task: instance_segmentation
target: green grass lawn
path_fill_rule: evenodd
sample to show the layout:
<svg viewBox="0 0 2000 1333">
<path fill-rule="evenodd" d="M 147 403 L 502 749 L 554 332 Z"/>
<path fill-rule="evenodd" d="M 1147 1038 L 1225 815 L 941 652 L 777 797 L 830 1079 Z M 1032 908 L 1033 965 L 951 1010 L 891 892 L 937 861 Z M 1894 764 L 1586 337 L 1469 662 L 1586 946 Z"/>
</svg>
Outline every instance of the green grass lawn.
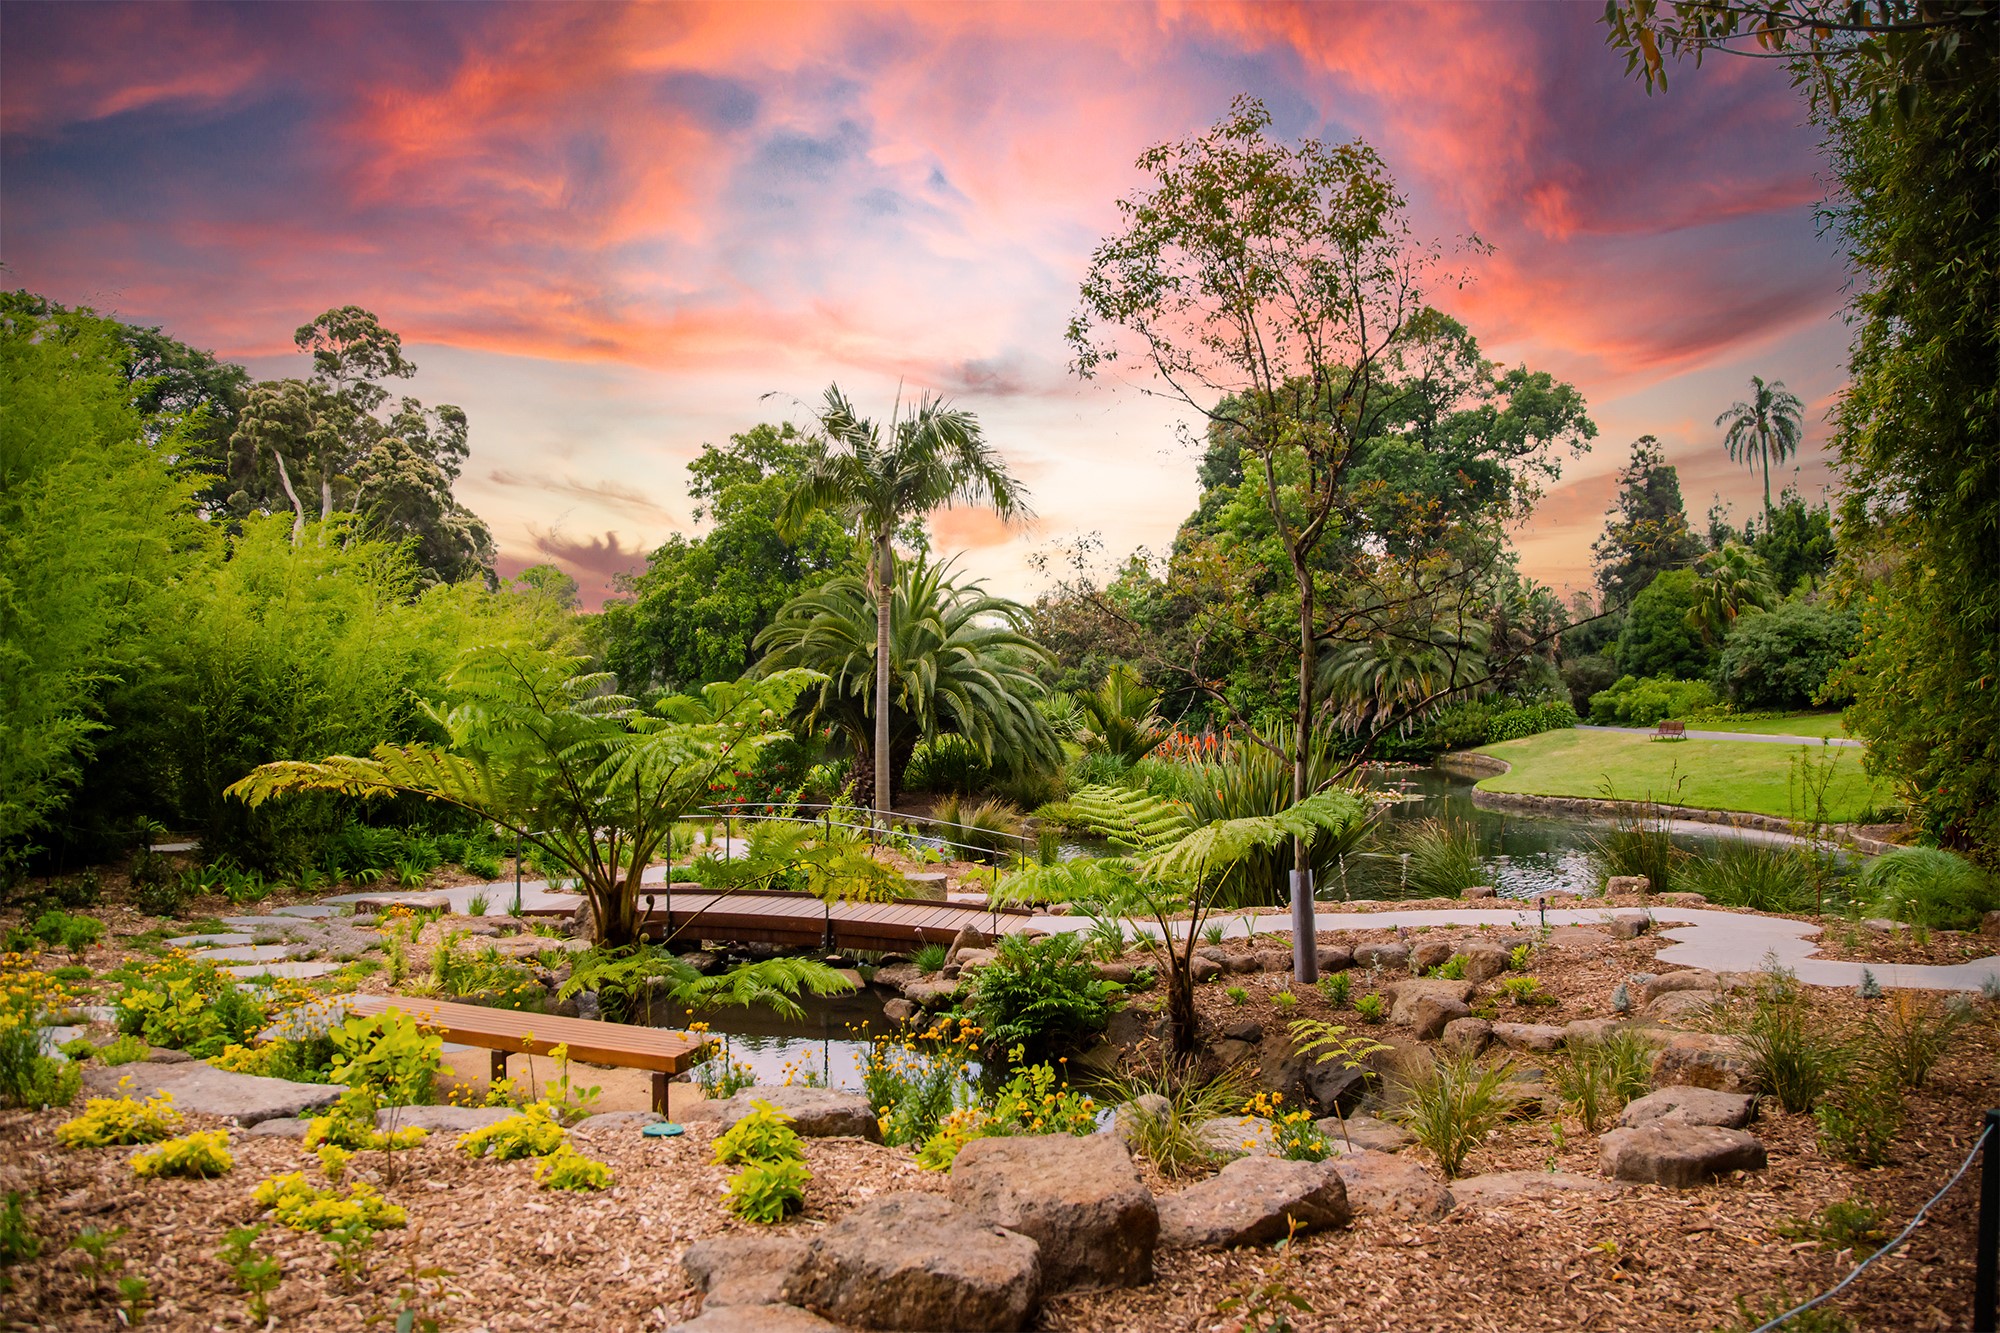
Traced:
<svg viewBox="0 0 2000 1333">
<path fill-rule="evenodd" d="M 1775 718 L 1689 722 L 1689 730 L 1697 730 L 1841 738 L 1847 735 L 1843 725 L 1843 715 L 1839 713 L 1799 713 Z"/>
<path fill-rule="evenodd" d="M 1794 774 L 1803 747 L 1767 743 L 1708 740 L 1658 742 L 1645 735 L 1560 729 L 1527 738 L 1480 747 L 1479 752 L 1502 758 L 1514 766 L 1508 774 L 1479 781 L 1481 790 L 1524 794 L 1657 800 L 1680 805 L 1790 817 L 1806 813 Z M 1893 796 L 1887 784 L 1871 782 L 1861 769 L 1862 752 L 1855 747 L 1811 747 L 1814 763 L 1830 757 L 1836 765 L 1828 791 L 1828 816 L 1842 823 L 1869 809 L 1890 804 Z"/>
</svg>

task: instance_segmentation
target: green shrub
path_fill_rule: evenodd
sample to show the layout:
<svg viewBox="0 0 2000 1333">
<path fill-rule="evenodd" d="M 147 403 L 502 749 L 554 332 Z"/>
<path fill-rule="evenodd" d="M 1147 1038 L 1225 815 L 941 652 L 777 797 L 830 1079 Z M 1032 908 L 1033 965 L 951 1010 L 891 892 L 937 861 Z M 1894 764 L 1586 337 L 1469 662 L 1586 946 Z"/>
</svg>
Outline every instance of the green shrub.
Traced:
<svg viewBox="0 0 2000 1333">
<path fill-rule="evenodd" d="M 1439 979 L 1460 980 L 1465 979 L 1467 962 L 1466 956 L 1462 954 L 1454 954 L 1434 970 L 1433 975 Z"/>
<path fill-rule="evenodd" d="M 1513 1114 L 1525 1098 L 1522 1086 L 1512 1081 L 1513 1067 L 1510 1061 L 1481 1066 L 1468 1051 L 1450 1055 L 1418 1055 L 1392 1075 L 1389 1118 L 1403 1125 L 1436 1159 L 1447 1180 L 1457 1177 L 1469 1152 Z"/>
<path fill-rule="evenodd" d="M 1352 986 L 1352 977 L 1349 972 L 1342 971 L 1321 975 L 1316 984 L 1317 988 L 1329 1004 L 1337 1008 L 1345 1006 L 1349 998 Z"/>
<path fill-rule="evenodd" d="M 1495 714 L 1488 724 L 1485 740 L 1490 743 L 1519 739 L 1553 730 L 1574 728 L 1580 720 L 1574 707 L 1567 699 L 1512 709 Z"/>
<path fill-rule="evenodd" d="M 268 1023 L 266 1007 L 211 963 L 192 959 L 179 958 L 147 968 L 142 975 L 125 986 L 112 1003 L 121 1032 L 144 1039 L 149 1045 L 183 1050 L 200 1059 L 218 1055 L 228 1044 L 245 1044 Z"/>
<path fill-rule="evenodd" d="M 1230 986 L 1225 989 L 1225 993 L 1233 1005 L 1240 1005 L 1246 1003 L 1248 998 L 1248 992 L 1245 988 L 1238 986 Z"/>
<path fill-rule="evenodd" d="M 263 1223 L 230 1229 L 216 1257 L 230 1269 L 233 1279 L 245 1295 L 247 1312 L 253 1326 L 261 1328 L 269 1323 L 269 1296 L 282 1281 L 283 1267 L 281 1259 L 254 1248 L 264 1229 Z"/>
<path fill-rule="evenodd" d="M 811 1173 L 802 1159 L 751 1162 L 729 1179 L 725 1193 L 725 1203 L 729 1210 L 747 1221 L 768 1224 L 777 1223 L 804 1208 L 804 1186 L 812 1179 Z"/>
<path fill-rule="evenodd" d="M 338 1190 L 315 1188 L 300 1171 L 264 1180 L 253 1190 L 252 1202 L 272 1210 L 278 1222 L 299 1231 L 326 1234 L 358 1226 L 372 1230 L 406 1225 L 406 1210 L 384 1201 L 372 1186 L 360 1180 L 349 1185 L 343 1195 Z"/>
<path fill-rule="evenodd" d="M 424 1032 L 412 1018 L 392 1008 L 378 1017 L 353 1016 L 327 1032 L 334 1047 L 329 1081 L 368 1092 L 380 1102 L 392 1106 L 429 1104 L 434 1101 L 436 1078 L 442 1067 L 441 1036 Z"/>
<path fill-rule="evenodd" d="M 1591 722 L 1601 725 L 1648 727 L 1667 719 L 1685 719 L 1687 715 L 1716 704 L 1715 690 L 1707 681 L 1652 677 L 1642 679 L 1627 675 L 1590 699 Z"/>
<path fill-rule="evenodd" d="M 182 1116 L 173 1108 L 171 1094 L 163 1089 L 142 1103 L 129 1097 L 88 1099 L 84 1114 L 59 1126 L 56 1132 L 58 1142 L 64 1147 L 79 1148 L 153 1143 L 168 1138 L 181 1128 Z"/>
<path fill-rule="evenodd" d="M 1423 897 L 1460 897 L 1466 889 L 1485 882 L 1477 828 L 1471 822 L 1449 819 L 1426 819 L 1419 822 L 1403 839 L 1406 850 L 1404 883 L 1410 892 Z"/>
<path fill-rule="evenodd" d="M 613 1173 L 607 1165 L 581 1155 L 566 1142 L 554 1152 L 538 1160 L 531 1170 L 535 1181 L 540 1188 L 576 1191 L 593 1191 L 608 1188 L 613 1181 Z"/>
<path fill-rule="evenodd" d="M 556 1151 L 566 1142 L 566 1132 L 545 1103 L 534 1103 L 523 1109 L 522 1113 L 469 1132 L 459 1138 L 457 1146 L 468 1155 L 477 1158 L 489 1156 L 502 1162 L 529 1157 L 544 1157 Z"/>
<path fill-rule="evenodd" d="M 974 973 L 970 1005 L 994 1050 L 1021 1046 L 1032 1059 L 1072 1048 L 1105 1029 L 1112 1015 L 1112 1000 L 1121 988 L 1101 978 L 1084 956 L 1084 942 L 1071 932 L 1061 932 L 1039 939 L 1013 934 L 1000 940 L 995 960 Z"/>
<path fill-rule="evenodd" d="M 59 947 L 73 954 L 81 954 L 100 941 L 105 929 L 103 922 L 85 915 L 75 915 L 56 909 L 50 909 L 41 913 L 26 933 L 31 939 L 52 947 Z"/>
<path fill-rule="evenodd" d="M 1388 1007 L 1384 997 L 1379 994 L 1371 993 L 1355 999 L 1355 1011 L 1368 1023 L 1381 1023 L 1387 1015 Z"/>
<path fill-rule="evenodd" d="M 23 1206 L 25 1196 L 19 1191 L 10 1190 L 5 1193 L 4 1205 L 0 1205 L 0 1271 L 39 1257 L 42 1247 L 42 1240 L 27 1217 Z M 6 1280 L 0 1277 L 0 1291 L 6 1290 Z"/>
<path fill-rule="evenodd" d="M 1675 868 L 1676 887 L 1702 893 L 1711 903 L 1777 914 L 1808 912 L 1816 906 L 1831 868 L 1817 855 L 1797 846 L 1773 846 L 1731 838 L 1723 839 Z"/>
<path fill-rule="evenodd" d="M 403 1126 L 386 1133 L 377 1128 L 376 1114 L 380 1107 L 375 1097 L 364 1088 L 347 1091 L 325 1114 L 309 1119 L 303 1142 L 305 1150 L 315 1151 L 325 1144 L 350 1151 L 371 1150 L 398 1150 L 414 1147 L 428 1139 L 427 1131 L 418 1126 Z"/>
<path fill-rule="evenodd" d="M 228 1150 L 228 1133 L 224 1130 L 213 1130 L 162 1141 L 156 1148 L 136 1154 L 131 1161 L 134 1171 L 141 1178 L 177 1177 L 209 1178 L 226 1173 L 233 1167 L 233 1159 Z"/>
<path fill-rule="evenodd" d="M 1095 1100 L 1070 1089 L 1051 1064 L 1025 1064 L 1023 1049 L 1017 1046 L 1007 1053 L 1007 1061 L 1016 1071 L 989 1101 L 962 1108 L 945 1117 L 936 1133 L 922 1145 L 917 1158 L 919 1165 L 932 1170 L 948 1170 L 962 1146 L 976 1138 L 1007 1135 L 1067 1133 L 1081 1137 L 1096 1132 Z"/>
<path fill-rule="evenodd" d="M 713 1161 L 723 1165 L 784 1161 L 804 1158 L 802 1142 L 790 1125 L 790 1117 L 768 1102 L 753 1098 L 752 1110 L 713 1142 Z"/>
<path fill-rule="evenodd" d="M 968 795 L 991 788 L 992 770 L 977 745 L 960 734 L 948 733 L 918 743 L 904 772 L 903 786 L 911 791 Z"/>
<path fill-rule="evenodd" d="M 1904 924 L 1927 929 L 1976 930 L 1985 912 L 2000 908 L 2000 895 L 1991 876 L 1977 865 L 1953 853 L 1932 847 L 1897 848 L 1871 861 L 1862 871 L 1861 888 L 1873 894 L 1879 911 Z"/>
<path fill-rule="evenodd" d="M 1558 1002 L 1556 997 L 1543 992 L 1538 977 L 1520 975 L 1500 978 L 1500 988 L 1505 998 L 1514 1004 L 1526 1006 L 1539 1005 L 1551 1005 Z"/>
<path fill-rule="evenodd" d="M 1806 708 L 1820 701 L 1832 677 L 1852 657 L 1860 639 L 1860 618 L 1855 612 L 1796 599 L 1761 614 L 1741 616 L 1732 624 L 1724 641 L 1717 675 L 1729 698 L 1751 709 L 1785 710 Z"/>
<path fill-rule="evenodd" d="M 1424 748 L 1432 753 L 1473 748 L 1498 738 L 1491 735 L 1492 722 L 1497 710 L 1489 704 L 1474 700 L 1466 700 L 1440 710 L 1427 725 L 1423 736 Z"/>
</svg>

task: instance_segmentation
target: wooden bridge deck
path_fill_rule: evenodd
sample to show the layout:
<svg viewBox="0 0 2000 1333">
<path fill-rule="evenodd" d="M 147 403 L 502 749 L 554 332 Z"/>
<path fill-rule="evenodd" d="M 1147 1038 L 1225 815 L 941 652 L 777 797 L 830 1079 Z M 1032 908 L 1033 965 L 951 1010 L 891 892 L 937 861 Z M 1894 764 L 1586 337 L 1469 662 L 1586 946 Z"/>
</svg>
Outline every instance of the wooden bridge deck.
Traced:
<svg viewBox="0 0 2000 1333">
<path fill-rule="evenodd" d="M 997 936 L 1027 931 L 1032 913 L 1024 908 L 996 908 L 937 902 L 827 903 L 811 895 L 779 891 L 714 891 L 677 888 L 641 896 L 641 930 L 650 937 L 678 935 L 683 938 L 889 952 L 927 943 L 948 943 L 967 925 Z"/>
</svg>

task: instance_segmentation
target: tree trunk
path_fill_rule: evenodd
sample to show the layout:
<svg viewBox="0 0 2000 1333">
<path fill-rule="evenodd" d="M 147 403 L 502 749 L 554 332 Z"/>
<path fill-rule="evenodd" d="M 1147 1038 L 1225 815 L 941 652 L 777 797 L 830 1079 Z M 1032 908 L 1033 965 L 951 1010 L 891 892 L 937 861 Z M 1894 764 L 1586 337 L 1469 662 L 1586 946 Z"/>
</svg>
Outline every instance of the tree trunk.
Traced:
<svg viewBox="0 0 2000 1333">
<path fill-rule="evenodd" d="M 1310 744 L 1312 732 L 1315 655 L 1313 624 L 1315 606 L 1310 573 L 1299 558 L 1294 559 L 1301 591 L 1299 675 L 1294 758 L 1294 804 L 1308 796 Z M 1294 869 L 1291 878 L 1291 912 L 1294 941 L 1294 978 L 1298 984 L 1313 984 L 1317 979 L 1317 944 L 1311 868 L 1305 839 L 1294 838 Z"/>
<path fill-rule="evenodd" d="M 631 946 L 638 939 L 637 884 L 629 885 L 622 879 L 614 879 L 608 884 L 590 885 L 587 893 L 594 915 L 594 942 L 600 946 L 616 948 Z"/>
<path fill-rule="evenodd" d="M 291 481 L 285 461 L 281 452 L 273 448 L 273 456 L 276 462 L 281 485 L 294 509 L 295 517 L 290 544 L 296 547 L 301 540 L 305 521 L 305 512 Z"/>
<path fill-rule="evenodd" d="M 318 543 L 323 546 L 325 542 L 325 527 L 329 520 L 333 511 L 333 502 L 331 482 L 330 476 L 323 476 L 321 482 L 321 518 L 322 528 Z"/>
<path fill-rule="evenodd" d="M 1168 952 L 1171 963 L 1168 979 L 1168 1008 L 1171 1042 L 1176 1055 L 1191 1055 L 1197 1050 L 1199 1029 L 1191 971 L 1192 953 L 1183 954 L 1174 950 L 1170 942 Z"/>
<path fill-rule="evenodd" d="M 889 534 L 885 529 L 876 537 L 877 630 L 873 761 L 874 805 L 881 825 L 886 828 L 893 809 L 889 723 L 891 614 L 893 593 L 893 554 Z"/>
</svg>

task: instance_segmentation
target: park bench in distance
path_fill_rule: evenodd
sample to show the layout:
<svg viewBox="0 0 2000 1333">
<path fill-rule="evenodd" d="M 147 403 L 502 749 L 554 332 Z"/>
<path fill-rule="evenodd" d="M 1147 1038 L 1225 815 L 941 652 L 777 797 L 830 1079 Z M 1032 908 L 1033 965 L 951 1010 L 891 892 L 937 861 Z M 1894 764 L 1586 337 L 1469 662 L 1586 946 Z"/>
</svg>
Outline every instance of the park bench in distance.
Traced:
<svg viewBox="0 0 2000 1333">
<path fill-rule="evenodd" d="M 394 1008 L 451 1042 L 488 1049 L 492 1054 L 491 1079 L 505 1079 L 509 1053 L 547 1054 L 558 1045 L 566 1046 L 569 1058 L 586 1063 L 651 1071 L 651 1106 L 656 1113 L 667 1114 L 668 1078 L 691 1067 L 706 1044 L 702 1039 L 665 1029 L 549 1015 L 390 994 L 349 996 L 344 1001 L 352 1013 L 376 1017 Z"/>
<path fill-rule="evenodd" d="M 1685 723 L 1681 721 L 1660 720 L 1657 724 L 1653 739 L 1685 739 Z"/>
</svg>

